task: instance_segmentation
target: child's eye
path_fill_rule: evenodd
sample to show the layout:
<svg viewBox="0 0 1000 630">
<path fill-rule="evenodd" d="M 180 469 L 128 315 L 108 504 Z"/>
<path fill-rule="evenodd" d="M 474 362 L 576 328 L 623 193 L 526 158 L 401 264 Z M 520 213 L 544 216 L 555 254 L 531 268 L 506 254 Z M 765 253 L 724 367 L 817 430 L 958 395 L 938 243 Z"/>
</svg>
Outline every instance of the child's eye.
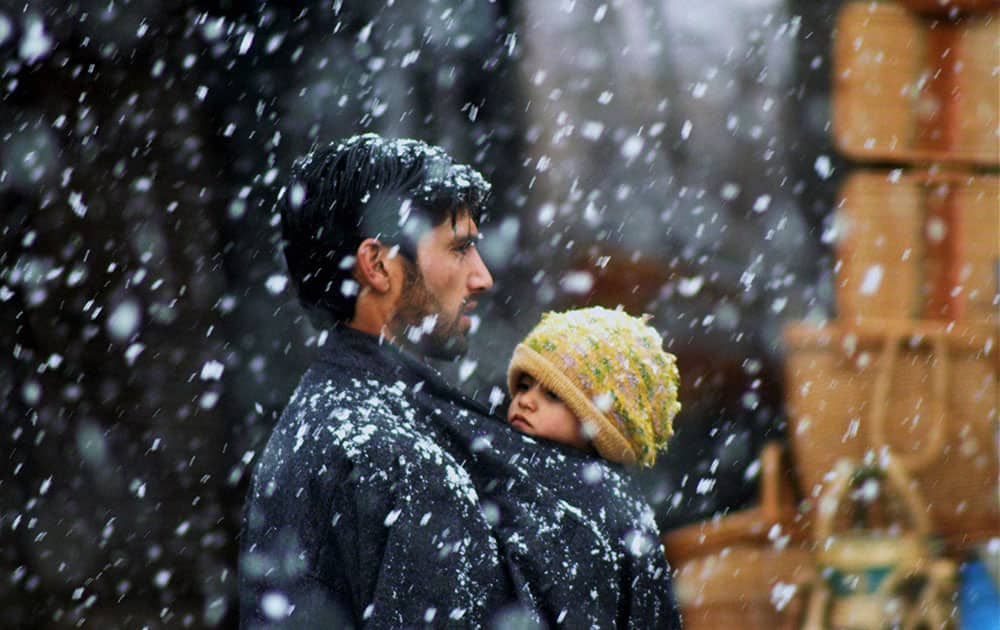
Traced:
<svg viewBox="0 0 1000 630">
<path fill-rule="evenodd" d="M 515 390 L 518 392 L 523 392 L 528 390 L 531 388 L 532 382 L 527 377 L 523 377 L 518 379 L 515 385 Z"/>
<path fill-rule="evenodd" d="M 561 398 L 553 392 L 547 389 L 544 389 L 545 394 L 549 400 L 554 401 L 552 402 L 562 403 Z"/>
</svg>

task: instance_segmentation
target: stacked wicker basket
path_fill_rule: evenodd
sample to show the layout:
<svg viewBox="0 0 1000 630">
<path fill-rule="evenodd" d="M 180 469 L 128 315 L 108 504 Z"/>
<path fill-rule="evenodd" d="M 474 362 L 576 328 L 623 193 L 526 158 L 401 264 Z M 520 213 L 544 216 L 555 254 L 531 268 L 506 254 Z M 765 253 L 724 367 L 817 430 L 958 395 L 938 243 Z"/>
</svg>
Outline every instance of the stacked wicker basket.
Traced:
<svg viewBox="0 0 1000 630">
<path fill-rule="evenodd" d="M 845 4 L 839 16 L 834 55 L 834 135 L 837 148 L 855 164 L 842 185 L 837 207 L 836 322 L 820 326 L 797 324 L 786 329 L 786 387 L 791 442 L 799 485 L 807 497 L 819 497 L 840 460 L 873 461 L 891 453 L 929 505 L 929 530 L 954 560 L 1000 532 L 1000 494 L 998 490 L 998 336 L 1000 320 L 1000 135 L 998 109 L 1000 98 L 1000 2 L 920 0 L 906 3 L 856 2 Z"/>
<path fill-rule="evenodd" d="M 785 484 L 777 445 L 764 452 L 760 507 L 671 532 L 663 538 L 667 554 L 678 571 L 677 592 L 689 628 L 798 626 L 804 607 L 801 597 L 787 597 L 794 588 L 800 596 L 823 581 L 813 559 L 816 547 L 816 507 L 844 457 L 859 465 L 892 456 L 929 506 L 928 529 L 953 560 L 1000 533 L 1000 492 L 998 488 L 998 374 L 1000 370 L 1000 118 L 1000 0 L 912 0 L 896 3 L 866 0 L 844 3 L 839 15 L 834 47 L 834 132 L 837 149 L 854 164 L 842 184 L 837 206 L 836 321 L 822 325 L 799 323 L 786 328 L 786 385 L 793 477 L 804 501 L 797 506 Z"/>
<path fill-rule="evenodd" d="M 834 131 L 837 148 L 859 165 L 844 181 L 837 207 L 837 322 L 820 328 L 797 324 L 787 330 L 786 384 L 793 450 L 801 489 L 811 495 L 841 456 L 860 458 L 866 450 L 887 448 L 900 457 L 933 507 L 932 525 L 955 553 L 998 533 L 997 398 L 1000 248 L 1000 138 L 998 132 L 1000 13 L 995 3 L 971 2 L 984 13 L 953 13 L 953 20 L 911 12 L 902 6 L 881 2 L 846 3 L 840 15 L 835 50 Z M 925 9 L 956 4 L 926 0 L 914 4 Z M 862 165 L 874 161 L 891 162 L 894 168 L 878 169 Z"/>
</svg>

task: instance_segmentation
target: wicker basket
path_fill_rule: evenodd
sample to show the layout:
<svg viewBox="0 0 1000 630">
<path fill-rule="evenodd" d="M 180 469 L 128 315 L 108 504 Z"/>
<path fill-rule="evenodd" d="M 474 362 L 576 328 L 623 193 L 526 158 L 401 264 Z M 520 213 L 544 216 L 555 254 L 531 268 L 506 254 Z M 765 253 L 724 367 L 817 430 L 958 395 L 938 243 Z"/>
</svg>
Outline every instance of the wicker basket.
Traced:
<svg viewBox="0 0 1000 630">
<path fill-rule="evenodd" d="M 772 441 L 762 448 L 759 498 L 757 507 L 751 508 L 668 532 L 663 538 L 664 549 L 671 564 L 677 571 L 675 590 L 687 629 L 756 628 L 771 630 L 778 628 L 797 628 L 804 612 L 806 587 L 814 578 L 812 558 L 807 548 L 808 539 L 798 518 L 793 491 L 787 479 L 788 467 L 780 445 Z"/>
<path fill-rule="evenodd" d="M 662 542 L 667 557 L 672 566 L 677 567 L 692 559 L 716 553 L 733 544 L 770 546 L 779 540 L 798 545 L 807 541 L 806 524 L 797 510 L 794 492 L 788 477 L 790 470 L 780 444 L 776 442 L 768 442 L 761 451 L 760 488 L 756 506 L 672 530 L 663 535 Z"/>
<path fill-rule="evenodd" d="M 678 566 L 674 586 L 686 630 L 715 630 L 723 628 L 738 628 L 770 630 L 798 628 L 805 606 L 804 596 L 815 575 L 811 553 L 802 549 L 792 548 L 781 550 L 761 548 L 756 546 L 734 545 L 720 552 L 689 560 Z"/>
<path fill-rule="evenodd" d="M 804 493 L 814 496 L 837 460 L 845 456 L 860 460 L 867 451 L 887 449 L 898 456 L 930 502 L 933 530 L 945 536 L 949 551 L 956 553 L 1000 533 L 997 443 L 998 371 L 997 327 L 986 325 L 871 320 L 862 325 L 817 327 L 798 324 L 785 329 L 787 406 L 793 450 Z"/>
<path fill-rule="evenodd" d="M 997 10 L 965 16 L 954 21 L 942 21 L 920 16 L 890 2 L 848 2 L 839 13 L 834 52 L 833 126 L 835 143 L 843 154 L 859 160 L 882 160 L 900 162 L 946 162 L 987 165 L 1000 164 L 1000 138 L 997 133 L 1000 77 L 994 70 L 1000 49 L 1000 21 Z"/>
<path fill-rule="evenodd" d="M 837 299 L 840 318 L 852 322 L 866 317 L 998 321 L 1000 258 L 1000 176 L 918 172 L 902 174 L 898 172 L 874 171 L 852 173 L 843 185 L 838 206 L 838 234 Z"/>
<path fill-rule="evenodd" d="M 901 4 L 912 11 L 935 16 L 956 16 L 956 14 L 986 12 L 1000 8 L 1000 0 L 900 0 Z"/>
<path fill-rule="evenodd" d="M 805 630 L 879 630 L 887 627 L 952 629 L 956 621 L 951 613 L 957 567 L 956 563 L 936 558 L 929 538 L 930 528 L 926 503 L 899 459 L 889 454 L 883 454 L 876 465 L 862 466 L 847 458 L 839 460 L 827 477 L 816 515 L 814 533 L 818 571 L 811 594 L 804 625 Z M 885 523 L 872 523 L 871 514 L 885 514 L 872 508 L 891 502 L 897 509 L 895 518 Z M 852 517 L 849 528 L 838 527 L 838 517 L 847 514 Z M 876 482 L 874 497 L 863 489 L 869 481 Z M 862 529 L 856 528 L 860 517 Z M 850 504 L 854 509 L 844 510 Z"/>
</svg>

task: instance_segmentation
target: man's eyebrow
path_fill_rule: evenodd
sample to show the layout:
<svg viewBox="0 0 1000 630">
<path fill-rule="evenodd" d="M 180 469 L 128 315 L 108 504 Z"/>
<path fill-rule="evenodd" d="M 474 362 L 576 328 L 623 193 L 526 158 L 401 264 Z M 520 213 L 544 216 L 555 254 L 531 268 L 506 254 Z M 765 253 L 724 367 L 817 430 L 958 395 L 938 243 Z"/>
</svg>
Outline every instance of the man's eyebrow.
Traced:
<svg viewBox="0 0 1000 630">
<path fill-rule="evenodd" d="M 478 232 L 462 235 L 454 235 L 451 242 L 452 246 L 457 246 L 475 243 L 483 239 L 483 234 Z"/>
</svg>

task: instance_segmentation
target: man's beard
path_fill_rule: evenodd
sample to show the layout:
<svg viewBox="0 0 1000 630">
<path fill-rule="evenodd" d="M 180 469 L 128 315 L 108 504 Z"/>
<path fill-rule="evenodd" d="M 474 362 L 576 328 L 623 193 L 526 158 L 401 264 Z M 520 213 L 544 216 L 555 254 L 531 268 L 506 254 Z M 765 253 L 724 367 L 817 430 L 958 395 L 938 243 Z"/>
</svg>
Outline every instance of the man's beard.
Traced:
<svg viewBox="0 0 1000 630">
<path fill-rule="evenodd" d="M 446 319 L 442 304 L 427 288 L 422 275 L 416 265 L 406 261 L 406 279 L 399 298 L 398 307 L 391 323 L 391 329 L 400 343 L 411 348 L 415 352 L 427 358 L 450 360 L 464 355 L 469 347 L 466 333 L 461 328 L 462 311 L 460 308 L 452 319 Z M 426 330 L 432 320 L 434 324 L 430 331 Z"/>
</svg>

